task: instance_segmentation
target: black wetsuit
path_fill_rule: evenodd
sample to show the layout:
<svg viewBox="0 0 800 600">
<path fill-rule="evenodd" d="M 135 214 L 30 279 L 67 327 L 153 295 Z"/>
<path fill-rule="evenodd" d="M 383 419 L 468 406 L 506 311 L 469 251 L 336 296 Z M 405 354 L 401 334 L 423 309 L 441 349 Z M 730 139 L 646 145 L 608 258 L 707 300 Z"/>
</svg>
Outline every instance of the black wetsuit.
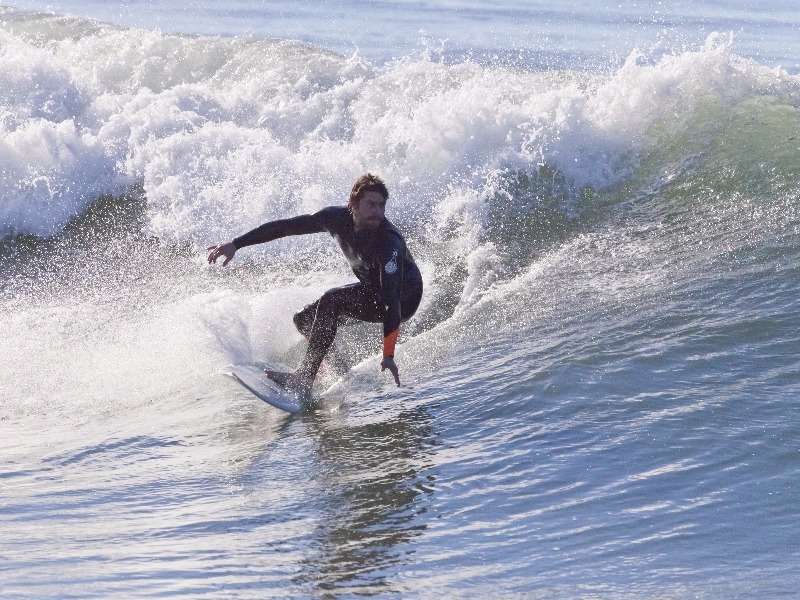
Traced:
<svg viewBox="0 0 800 600">
<path fill-rule="evenodd" d="M 303 215 L 288 219 L 268 222 L 233 240 L 236 249 L 288 236 L 327 232 L 337 241 L 359 282 L 330 290 L 318 300 L 295 315 L 294 321 L 298 329 L 309 341 L 309 350 L 299 371 L 313 379 L 324 357 L 334 340 L 338 323 L 350 319 L 383 323 L 383 358 L 393 357 L 400 323 L 413 315 L 419 306 L 423 290 L 422 277 L 399 231 L 384 217 L 378 229 L 356 231 L 352 216 L 347 208 L 333 206 L 310 215 Z"/>
</svg>

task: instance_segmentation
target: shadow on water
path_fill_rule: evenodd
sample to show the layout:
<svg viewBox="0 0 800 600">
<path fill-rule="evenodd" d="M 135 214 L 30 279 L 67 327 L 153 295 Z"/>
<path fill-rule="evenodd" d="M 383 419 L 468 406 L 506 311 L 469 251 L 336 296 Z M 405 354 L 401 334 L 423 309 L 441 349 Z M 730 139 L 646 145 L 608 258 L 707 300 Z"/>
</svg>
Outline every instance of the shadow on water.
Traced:
<svg viewBox="0 0 800 600">
<path fill-rule="evenodd" d="M 354 423 L 349 419 L 342 421 L 341 417 L 314 411 L 299 416 L 314 447 L 308 460 L 314 461 L 319 485 L 325 495 L 318 499 L 319 518 L 300 572 L 294 579 L 295 583 L 324 596 L 342 593 L 375 594 L 391 592 L 394 571 L 408 562 L 411 554 L 403 547 L 426 529 L 424 516 L 432 502 L 436 476 L 431 472 L 433 451 L 436 445 L 431 416 L 423 406 L 402 410 L 380 421 Z"/>
</svg>

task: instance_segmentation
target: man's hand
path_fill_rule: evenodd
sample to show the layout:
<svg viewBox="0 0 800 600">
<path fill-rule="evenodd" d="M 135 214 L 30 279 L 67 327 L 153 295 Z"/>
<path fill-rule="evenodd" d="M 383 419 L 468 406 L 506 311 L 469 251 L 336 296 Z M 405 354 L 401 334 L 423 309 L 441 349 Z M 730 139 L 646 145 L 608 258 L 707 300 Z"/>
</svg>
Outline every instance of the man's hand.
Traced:
<svg viewBox="0 0 800 600">
<path fill-rule="evenodd" d="M 216 263 L 216 261 L 220 256 L 224 256 L 225 258 L 222 264 L 223 267 L 227 265 L 233 258 L 237 250 L 232 241 L 219 246 L 215 245 L 207 248 L 208 254 L 207 260 L 209 264 Z"/>
<path fill-rule="evenodd" d="M 397 386 L 400 386 L 399 372 L 398 368 L 395 363 L 393 357 L 387 357 L 382 360 L 380 365 L 382 373 L 385 369 L 389 369 L 393 376 Z"/>
</svg>

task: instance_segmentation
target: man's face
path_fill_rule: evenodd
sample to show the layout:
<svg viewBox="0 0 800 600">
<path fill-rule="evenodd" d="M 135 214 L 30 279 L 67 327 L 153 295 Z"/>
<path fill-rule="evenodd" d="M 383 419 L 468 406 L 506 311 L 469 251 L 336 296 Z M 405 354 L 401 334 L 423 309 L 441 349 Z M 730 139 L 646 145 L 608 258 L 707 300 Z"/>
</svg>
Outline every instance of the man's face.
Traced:
<svg viewBox="0 0 800 600">
<path fill-rule="evenodd" d="M 385 211 L 386 201 L 379 192 L 371 191 L 363 192 L 362 198 L 356 203 L 352 203 L 351 212 L 356 230 L 373 230 L 378 228 L 385 215 Z"/>
</svg>

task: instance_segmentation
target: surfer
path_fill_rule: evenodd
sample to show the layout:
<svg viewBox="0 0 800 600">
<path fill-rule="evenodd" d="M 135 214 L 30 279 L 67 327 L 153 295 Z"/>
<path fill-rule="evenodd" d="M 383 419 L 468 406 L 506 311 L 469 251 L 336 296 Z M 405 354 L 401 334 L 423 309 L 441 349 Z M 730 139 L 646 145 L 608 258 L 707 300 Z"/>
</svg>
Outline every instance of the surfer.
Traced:
<svg viewBox="0 0 800 600">
<path fill-rule="evenodd" d="M 353 185 L 347 206 L 331 206 L 314 213 L 268 222 L 226 243 L 208 247 L 208 263 L 216 263 L 217 258 L 224 257 L 223 268 L 232 260 L 237 250 L 247 246 L 263 243 L 287 236 L 327 232 L 336 240 L 359 282 L 332 289 L 294 316 L 295 327 L 308 341 L 307 352 L 300 366 L 294 373 L 267 371 L 267 376 L 289 389 L 305 394 L 309 393 L 321 363 L 333 344 L 338 324 L 356 321 L 383 323 L 383 352 L 380 370 L 390 370 L 396 383 L 400 385 L 399 371 L 394 358 L 400 323 L 413 315 L 420 304 L 423 287 L 421 274 L 406 246 L 405 239 L 384 215 L 389 192 L 380 177 L 367 173 L 358 178 Z"/>
</svg>

